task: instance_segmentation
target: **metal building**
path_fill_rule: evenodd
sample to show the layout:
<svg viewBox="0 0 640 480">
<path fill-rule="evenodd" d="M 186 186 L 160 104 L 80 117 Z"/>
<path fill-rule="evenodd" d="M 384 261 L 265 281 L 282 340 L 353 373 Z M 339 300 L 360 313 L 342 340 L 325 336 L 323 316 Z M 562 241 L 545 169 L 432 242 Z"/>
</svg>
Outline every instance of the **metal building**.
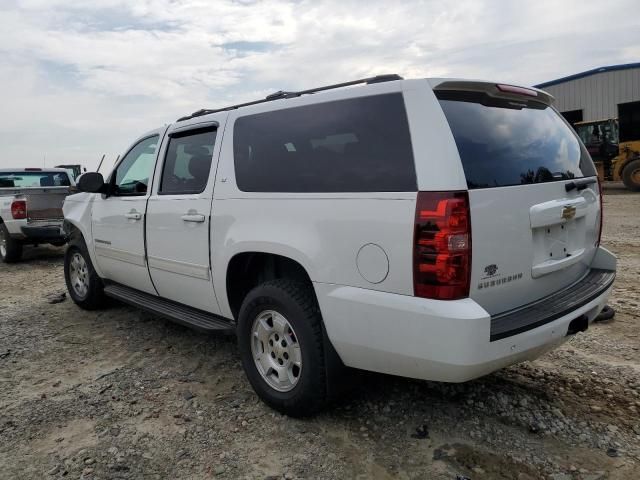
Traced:
<svg viewBox="0 0 640 480">
<path fill-rule="evenodd" d="M 626 64 L 602 67 L 543 83 L 535 86 L 552 94 L 556 100 L 556 107 L 571 124 L 582 121 L 589 121 L 622 117 L 637 117 L 640 121 L 640 63 Z"/>
</svg>

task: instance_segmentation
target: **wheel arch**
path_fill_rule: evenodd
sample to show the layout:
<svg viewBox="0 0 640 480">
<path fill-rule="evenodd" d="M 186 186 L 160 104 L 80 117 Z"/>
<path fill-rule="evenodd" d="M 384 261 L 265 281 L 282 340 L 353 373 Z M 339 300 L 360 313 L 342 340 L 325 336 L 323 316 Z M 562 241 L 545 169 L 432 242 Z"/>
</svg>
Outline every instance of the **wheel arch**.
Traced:
<svg viewBox="0 0 640 480">
<path fill-rule="evenodd" d="M 251 251 L 252 252 L 240 252 L 231 257 L 227 270 L 227 288 L 228 296 L 225 300 L 229 302 L 234 313 L 233 318 L 237 320 L 240 307 L 247 294 L 256 286 L 269 280 L 280 279 L 293 279 L 307 285 L 312 298 L 319 314 L 319 324 L 322 342 L 322 354 L 324 358 L 325 374 L 326 402 L 338 398 L 348 385 L 341 380 L 345 378 L 345 365 L 332 343 L 328 335 L 315 288 L 310 275 L 303 264 L 289 257 L 272 253 Z M 237 290 L 237 297 L 234 297 L 234 288 L 238 288 L 238 284 L 233 284 L 234 279 L 249 279 L 246 284 Z M 253 272 L 262 272 L 268 276 L 254 275 L 250 269 L 255 269 Z M 240 326 L 237 333 L 242 336 L 242 330 Z"/>
<path fill-rule="evenodd" d="M 68 241 L 68 246 L 73 245 L 74 241 L 81 240 L 85 243 L 94 269 L 99 276 L 102 277 L 102 273 L 96 260 L 92 239 L 89 229 L 84 226 L 83 222 L 73 218 L 65 217 L 63 224 L 63 230 Z"/>
<path fill-rule="evenodd" d="M 251 289 L 263 282 L 281 278 L 288 278 L 300 281 L 312 289 L 314 296 L 316 295 L 310 274 L 307 269 L 299 260 L 288 255 L 284 255 L 271 251 L 250 250 L 235 253 L 228 261 L 224 279 L 225 294 L 223 298 L 232 318 L 237 318 L 242 302 Z"/>
</svg>

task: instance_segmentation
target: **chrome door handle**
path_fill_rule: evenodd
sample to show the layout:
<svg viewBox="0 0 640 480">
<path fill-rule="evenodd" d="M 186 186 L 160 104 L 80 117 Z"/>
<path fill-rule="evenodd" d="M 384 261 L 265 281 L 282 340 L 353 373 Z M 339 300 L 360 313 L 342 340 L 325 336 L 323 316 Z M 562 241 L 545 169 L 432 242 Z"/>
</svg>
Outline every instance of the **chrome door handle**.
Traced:
<svg viewBox="0 0 640 480">
<path fill-rule="evenodd" d="M 205 222 L 205 216 L 201 214 L 192 213 L 188 213 L 181 216 L 182 220 L 188 222 L 202 223 Z"/>
<path fill-rule="evenodd" d="M 126 214 L 125 213 L 125 218 L 135 220 L 139 220 L 143 217 L 142 216 L 140 213 L 136 212 L 131 212 Z"/>
</svg>

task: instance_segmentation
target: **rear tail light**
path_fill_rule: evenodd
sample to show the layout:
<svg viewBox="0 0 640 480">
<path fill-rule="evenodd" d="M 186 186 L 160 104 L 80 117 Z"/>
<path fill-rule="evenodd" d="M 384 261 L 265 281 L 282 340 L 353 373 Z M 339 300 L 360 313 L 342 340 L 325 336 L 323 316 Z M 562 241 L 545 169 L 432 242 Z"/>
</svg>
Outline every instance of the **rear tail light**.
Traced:
<svg viewBox="0 0 640 480">
<path fill-rule="evenodd" d="M 11 212 L 13 219 L 27 219 L 27 208 L 25 200 L 14 200 L 11 205 Z"/>
<path fill-rule="evenodd" d="M 596 247 L 600 245 L 602 233 L 603 223 L 603 213 L 604 215 L 603 206 L 603 188 L 602 183 L 598 178 L 599 200 L 599 204 L 600 208 L 599 215 L 599 224 L 598 237 Z"/>
<path fill-rule="evenodd" d="M 471 230 L 468 192 L 418 192 L 415 219 L 413 277 L 414 275 L 414 295 L 419 297 L 444 300 L 450 300 L 468 297 L 470 285 L 471 257 Z"/>
</svg>

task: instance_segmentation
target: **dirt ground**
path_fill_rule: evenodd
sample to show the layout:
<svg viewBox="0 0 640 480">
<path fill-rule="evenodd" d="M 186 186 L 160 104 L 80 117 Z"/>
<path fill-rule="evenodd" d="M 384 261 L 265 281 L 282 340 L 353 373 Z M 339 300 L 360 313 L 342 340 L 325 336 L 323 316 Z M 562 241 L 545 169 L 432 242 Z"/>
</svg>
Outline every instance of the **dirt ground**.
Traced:
<svg viewBox="0 0 640 480">
<path fill-rule="evenodd" d="M 606 189 L 604 244 L 619 256 L 619 270 L 611 305 L 618 311 L 614 320 L 597 324 L 535 362 L 519 365 L 459 386 L 362 373 L 353 376 L 353 390 L 329 410 L 309 420 L 295 420 L 275 413 L 258 401 L 243 374 L 233 338 L 202 335 L 117 303 L 101 312 L 82 312 L 68 299 L 54 304 L 55 295 L 64 292 L 62 248 L 28 249 L 23 263 L 0 266 L 0 479 L 83 478 L 304 479 L 457 479 L 546 479 L 559 480 L 636 479 L 640 471 L 640 281 L 640 196 L 614 186 Z"/>
</svg>

